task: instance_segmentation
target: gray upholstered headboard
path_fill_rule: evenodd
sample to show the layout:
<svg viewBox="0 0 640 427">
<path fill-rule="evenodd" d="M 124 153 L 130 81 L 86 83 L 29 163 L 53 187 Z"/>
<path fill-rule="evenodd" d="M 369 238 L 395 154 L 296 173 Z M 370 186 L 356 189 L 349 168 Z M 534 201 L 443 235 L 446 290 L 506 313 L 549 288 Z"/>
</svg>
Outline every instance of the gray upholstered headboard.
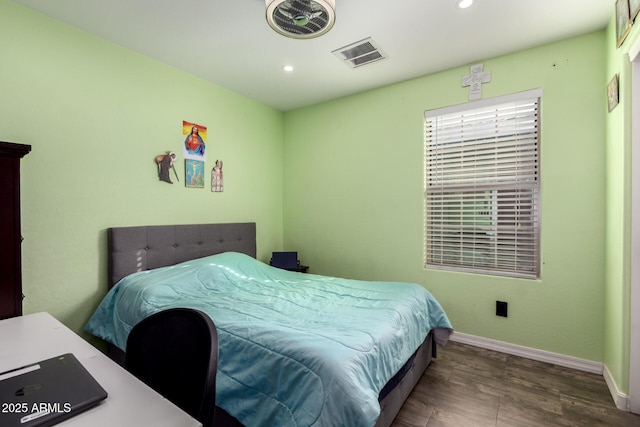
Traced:
<svg viewBox="0 0 640 427">
<path fill-rule="evenodd" d="M 230 251 L 244 253 L 256 258 L 256 223 L 227 223 L 225 224 L 166 225 L 154 226 L 117 227 L 108 229 L 108 260 L 109 288 L 126 275 L 140 271 L 172 265 L 188 260 Z"/>
</svg>

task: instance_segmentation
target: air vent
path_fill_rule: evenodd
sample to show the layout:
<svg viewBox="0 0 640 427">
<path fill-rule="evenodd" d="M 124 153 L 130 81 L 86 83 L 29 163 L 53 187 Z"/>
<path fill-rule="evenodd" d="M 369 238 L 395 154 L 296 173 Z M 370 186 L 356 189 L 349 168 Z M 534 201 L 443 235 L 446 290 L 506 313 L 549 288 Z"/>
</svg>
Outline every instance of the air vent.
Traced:
<svg viewBox="0 0 640 427">
<path fill-rule="evenodd" d="M 377 44 L 376 44 L 371 37 L 349 45 L 331 52 L 344 62 L 351 68 L 356 68 L 387 58 L 387 56 Z"/>
</svg>

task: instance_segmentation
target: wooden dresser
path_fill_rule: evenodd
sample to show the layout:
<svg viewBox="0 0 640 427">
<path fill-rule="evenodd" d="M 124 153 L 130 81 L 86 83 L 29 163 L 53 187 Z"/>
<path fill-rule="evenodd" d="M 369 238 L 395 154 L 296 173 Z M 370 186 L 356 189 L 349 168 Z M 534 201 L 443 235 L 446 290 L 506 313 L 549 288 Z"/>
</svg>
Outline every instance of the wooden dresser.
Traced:
<svg viewBox="0 0 640 427">
<path fill-rule="evenodd" d="M 22 299 L 21 236 L 20 191 L 20 159 L 30 152 L 32 146 L 0 141 L 0 273 L 0 319 L 22 315 Z"/>
</svg>

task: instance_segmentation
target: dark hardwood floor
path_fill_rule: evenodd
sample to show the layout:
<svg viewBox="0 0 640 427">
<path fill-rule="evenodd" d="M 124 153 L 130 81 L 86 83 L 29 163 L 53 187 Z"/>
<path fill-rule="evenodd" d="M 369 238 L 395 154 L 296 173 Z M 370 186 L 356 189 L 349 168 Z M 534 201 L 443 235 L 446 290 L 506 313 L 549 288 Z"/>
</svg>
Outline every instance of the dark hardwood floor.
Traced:
<svg viewBox="0 0 640 427">
<path fill-rule="evenodd" d="M 432 427 L 443 426 L 462 427 L 505 426 L 514 427 L 569 426 L 584 427 L 588 426 L 625 427 L 640 426 L 640 417 L 617 409 L 602 376 L 579 371 L 449 341 L 445 348 L 438 348 L 438 358 L 434 360 L 400 411 L 391 427 Z"/>
</svg>

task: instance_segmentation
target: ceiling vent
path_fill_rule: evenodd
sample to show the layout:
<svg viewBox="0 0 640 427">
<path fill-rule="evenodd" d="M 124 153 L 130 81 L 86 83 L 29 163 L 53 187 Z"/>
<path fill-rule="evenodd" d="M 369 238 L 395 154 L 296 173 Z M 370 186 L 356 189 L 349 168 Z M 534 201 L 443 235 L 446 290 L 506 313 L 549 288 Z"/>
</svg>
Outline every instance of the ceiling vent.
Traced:
<svg viewBox="0 0 640 427">
<path fill-rule="evenodd" d="M 307 39 L 321 36 L 330 30 L 334 24 L 335 20 L 335 0 L 266 0 L 266 18 L 270 26 L 278 33 L 291 38 L 300 39 Z"/>
<path fill-rule="evenodd" d="M 349 45 L 331 52 L 353 69 L 387 58 L 387 56 L 377 44 L 370 38 L 368 38 Z"/>
</svg>

